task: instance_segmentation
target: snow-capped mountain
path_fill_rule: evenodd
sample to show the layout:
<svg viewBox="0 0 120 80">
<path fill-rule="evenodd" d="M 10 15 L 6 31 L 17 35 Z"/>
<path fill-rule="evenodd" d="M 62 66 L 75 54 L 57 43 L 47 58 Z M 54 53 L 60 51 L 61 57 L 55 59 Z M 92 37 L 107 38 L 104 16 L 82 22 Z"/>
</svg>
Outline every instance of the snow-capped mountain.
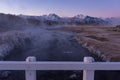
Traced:
<svg viewBox="0 0 120 80">
<path fill-rule="evenodd" d="M 52 21 L 57 20 L 61 19 L 58 15 L 54 14 L 50 14 L 48 15 L 43 15 L 44 19 L 49 20 L 54 20 Z"/>
<path fill-rule="evenodd" d="M 88 24 L 105 24 L 108 23 L 104 20 L 100 18 L 87 16 L 84 18 L 85 23 Z"/>
<path fill-rule="evenodd" d="M 82 14 L 78 15 L 77 15 L 72 18 L 79 19 L 83 19 L 87 16 L 82 15 Z"/>
</svg>

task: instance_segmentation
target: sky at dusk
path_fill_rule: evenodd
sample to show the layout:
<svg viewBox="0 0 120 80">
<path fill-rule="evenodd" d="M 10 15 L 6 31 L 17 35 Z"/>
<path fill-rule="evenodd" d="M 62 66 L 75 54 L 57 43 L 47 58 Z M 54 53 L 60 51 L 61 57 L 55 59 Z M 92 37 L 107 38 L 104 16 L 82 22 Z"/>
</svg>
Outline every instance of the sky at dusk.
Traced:
<svg viewBox="0 0 120 80">
<path fill-rule="evenodd" d="M 87 15 L 97 17 L 120 17 L 120 0 L 0 0 L 0 13 L 6 13 L 17 14 L 34 15 L 42 15 L 47 14 L 54 13 L 60 16 L 68 17 L 78 15 L 76 14 L 80 14 Z"/>
</svg>

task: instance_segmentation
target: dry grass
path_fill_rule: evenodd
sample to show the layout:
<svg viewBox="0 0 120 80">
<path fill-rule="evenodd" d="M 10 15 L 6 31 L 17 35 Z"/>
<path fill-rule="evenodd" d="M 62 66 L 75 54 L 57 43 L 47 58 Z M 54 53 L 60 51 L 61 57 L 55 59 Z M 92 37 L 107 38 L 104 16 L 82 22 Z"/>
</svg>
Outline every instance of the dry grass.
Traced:
<svg viewBox="0 0 120 80">
<path fill-rule="evenodd" d="M 95 39 L 101 41 L 109 41 L 107 38 L 103 37 L 99 37 L 92 35 L 88 36 L 85 36 L 93 39 Z"/>
</svg>

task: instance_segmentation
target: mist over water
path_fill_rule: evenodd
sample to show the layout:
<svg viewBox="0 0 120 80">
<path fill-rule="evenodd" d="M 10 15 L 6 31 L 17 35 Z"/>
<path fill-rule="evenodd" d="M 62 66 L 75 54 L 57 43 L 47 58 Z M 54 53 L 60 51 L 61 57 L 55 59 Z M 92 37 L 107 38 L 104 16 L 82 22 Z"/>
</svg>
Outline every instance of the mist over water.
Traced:
<svg viewBox="0 0 120 80">
<path fill-rule="evenodd" d="M 0 57 L 3 57 L 9 54 L 9 52 L 15 48 L 15 47 L 19 47 L 23 48 L 23 49 L 27 47 L 27 45 L 31 44 L 31 45 L 36 47 L 38 45 L 42 45 L 42 46 L 41 47 L 45 45 L 43 45 L 41 44 L 44 43 L 46 41 L 47 43 L 47 40 L 48 42 L 51 37 L 52 39 L 52 35 L 50 31 L 48 31 L 41 29 L 35 29 L 31 28 L 33 29 L 29 29 L 25 30 L 27 29 L 19 31 L 17 30 L 5 32 L 0 34 L 0 42 L 1 40 L 0 45 L 1 43 L 0 48 L 1 46 L 0 51 Z M 46 47 L 48 45 L 46 42 Z M 39 43 L 40 41 L 41 43 Z"/>
</svg>

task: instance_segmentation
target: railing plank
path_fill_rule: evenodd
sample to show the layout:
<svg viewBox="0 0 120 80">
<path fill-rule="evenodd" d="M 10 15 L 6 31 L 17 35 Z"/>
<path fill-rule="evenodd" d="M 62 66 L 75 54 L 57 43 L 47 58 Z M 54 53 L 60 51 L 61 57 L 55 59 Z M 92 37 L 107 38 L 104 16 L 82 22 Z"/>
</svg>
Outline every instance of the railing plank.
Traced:
<svg viewBox="0 0 120 80">
<path fill-rule="evenodd" d="M 18 61 L 20 62 L 14 61 L 0 61 L 0 70 L 85 70 L 83 69 L 90 70 L 120 70 L 120 62 L 95 62 L 91 63 L 77 62 L 54 62 L 48 61 L 50 62 L 29 62 L 31 63 L 26 62 L 22 62 Z"/>
</svg>

